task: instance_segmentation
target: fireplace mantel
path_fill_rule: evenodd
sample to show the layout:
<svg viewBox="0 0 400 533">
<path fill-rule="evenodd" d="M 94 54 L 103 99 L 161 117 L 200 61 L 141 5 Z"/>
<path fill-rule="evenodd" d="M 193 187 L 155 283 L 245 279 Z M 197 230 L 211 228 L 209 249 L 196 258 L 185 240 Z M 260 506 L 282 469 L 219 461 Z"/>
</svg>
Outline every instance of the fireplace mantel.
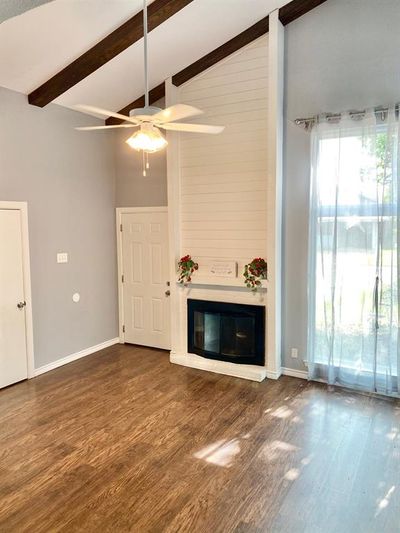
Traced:
<svg viewBox="0 0 400 533">
<path fill-rule="evenodd" d="M 245 291 L 251 291 L 245 285 L 243 280 L 236 278 L 221 278 L 223 277 L 205 278 L 195 276 L 191 283 L 187 285 L 182 284 L 176 281 L 177 286 L 183 289 L 190 289 L 191 287 L 202 286 L 228 287 L 238 289 L 242 289 Z M 268 280 L 261 280 L 261 286 L 258 290 L 265 292 L 267 289 Z"/>
</svg>

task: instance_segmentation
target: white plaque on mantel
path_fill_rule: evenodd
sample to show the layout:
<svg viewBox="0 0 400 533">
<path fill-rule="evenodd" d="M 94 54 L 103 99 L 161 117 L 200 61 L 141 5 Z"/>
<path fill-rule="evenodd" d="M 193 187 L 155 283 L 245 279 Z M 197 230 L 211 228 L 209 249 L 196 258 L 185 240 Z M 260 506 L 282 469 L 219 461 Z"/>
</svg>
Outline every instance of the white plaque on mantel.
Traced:
<svg viewBox="0 0 400 533">
<path fill-rule="evenodd" d="M 214 277 L 218 277 L 237 278 L 237 262 L 233 261 L 214 261 L 211 265 L 209 271 L 210 275 Z"/>
</svg>

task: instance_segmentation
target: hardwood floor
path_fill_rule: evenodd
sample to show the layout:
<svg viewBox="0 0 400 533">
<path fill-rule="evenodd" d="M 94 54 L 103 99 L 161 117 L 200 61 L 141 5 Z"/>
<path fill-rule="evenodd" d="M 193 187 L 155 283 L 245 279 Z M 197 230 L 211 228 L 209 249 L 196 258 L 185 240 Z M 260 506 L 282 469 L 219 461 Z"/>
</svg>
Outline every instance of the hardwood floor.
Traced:
<svg viewBox="0 0 400 533">
<path fill-rule="evenodd" d="M 171 365 L 165 352 L 142 348 L 118 345 L 31 380 L 0 391 L 0 532 L 187 532 L 234 533 L 289 532 L 293 533 L 400 532 L 400 403 L 339 391 L 329 392 L 325 386 L 287 377 L 274 381 L 256 383 Z"/>
</svg>

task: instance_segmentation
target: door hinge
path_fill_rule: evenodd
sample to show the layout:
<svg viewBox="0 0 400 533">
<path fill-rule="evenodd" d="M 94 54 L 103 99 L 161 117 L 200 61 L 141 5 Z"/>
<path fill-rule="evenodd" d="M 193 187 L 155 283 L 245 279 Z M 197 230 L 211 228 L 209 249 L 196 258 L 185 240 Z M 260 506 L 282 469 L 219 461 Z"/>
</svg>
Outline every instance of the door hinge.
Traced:
<svg viewBox="0 0 400 533">
<path fill-rule="evenodd" d="M 122 283 L 124 283 L 124 275 L 121 276 Z"/>
<path fill-rule="evenodd" d="M 125 325 L 123 325 L 122 328 L 123 333 L 125 333 Z"/>
<path fill-rule="evenodd" d="M 120 230 L 122 233 L 123 229 L 123 226 L 121 222 L 120 226 Z"/>
</svg>

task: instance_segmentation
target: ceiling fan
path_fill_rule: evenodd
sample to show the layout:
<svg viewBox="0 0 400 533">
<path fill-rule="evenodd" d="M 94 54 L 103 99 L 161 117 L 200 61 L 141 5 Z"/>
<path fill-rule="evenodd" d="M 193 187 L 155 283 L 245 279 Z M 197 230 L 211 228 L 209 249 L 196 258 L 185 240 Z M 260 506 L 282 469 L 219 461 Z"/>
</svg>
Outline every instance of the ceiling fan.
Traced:
<svg viewBox="0 0 400 533">
<path fill-rule="evenodd" d="M 75 105 L 76 109 L 108 117 L 114 117 L 123 121 L 121 125 L 77 127 L 77 130 L 89 131 L 118 128 L 140 128 L 126 140 L 127 144 L 137 150 L 143 152 L 143 175 L 146 176 L 146 168 L 149 168 L 148 155 L 165 148 L 168 143 L 161 133 L 160 129 L 175 131 L 211 134 L 218 134 L 224 130 L 224 126 L 183 123 L 175 121 L 203 114 L 200 109 L 186 104 L 178 104 L 162 109 L 149 105 L 148 66 L 147 41 L 148 32 L 147 15 L 147 0 L 143 0 L 144 53 L 145 107 L 131 110 L 129 116 L 88 105 Z"/>
</svg>

